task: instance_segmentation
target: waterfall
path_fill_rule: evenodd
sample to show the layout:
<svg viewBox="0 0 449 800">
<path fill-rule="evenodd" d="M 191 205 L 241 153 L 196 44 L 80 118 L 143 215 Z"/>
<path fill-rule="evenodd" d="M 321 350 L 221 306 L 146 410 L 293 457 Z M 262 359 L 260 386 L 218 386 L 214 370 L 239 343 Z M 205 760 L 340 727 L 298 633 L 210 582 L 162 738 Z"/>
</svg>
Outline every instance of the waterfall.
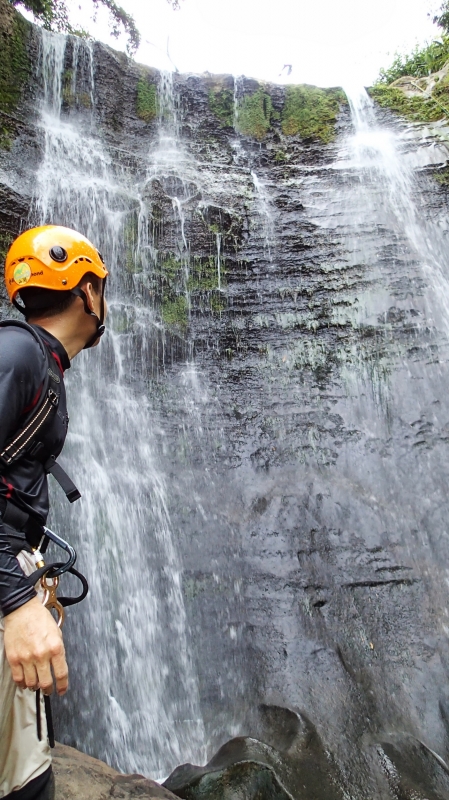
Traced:
<svg viewBox="0 0 449 800">
<path fill-rule="evenodd" d="M 90 598 L 67 618 L 65 633 L 71 673 L 71 691 L 58 710 L 60 738 L 108 761 L 123 771 L 137 771 L 161 778 L 183 760 L 203 761 L 205 738 L 182 592 L 182 566 L 168 508 L 169 484 L 158 459 L 155 436 L 160 434 L 160 424 L 144 378 L 150 372 L 159 328 L 150 310 L 138 301 L 140 281 L 152 265 L 151 243 L 145 230 L 146 208 L 139 189 L 123 165 L 114 164 L 94 125 L 95 98 L 91 44 L 42 31 L 41 46 L 43 85 L 41 120 L 44 141 L 31 222 L 63 224 L 81 231 L 102 251 L 111 274 L 108 284 L 110 311 L 108 331 L 98 350 L 78 356 L 67 377 L 71 424 L 64 459 L 84 497 L 76 507 L 68 508 L 54 491 L 50 524 L 77 548 L 79 566 L 90 578 Z M 128 221 L 137 217 L 141 222 L 138 238 L 126 246 Z M 144 265 L 131 282 L 122 273 L 121 264 Z"/>
</svg>

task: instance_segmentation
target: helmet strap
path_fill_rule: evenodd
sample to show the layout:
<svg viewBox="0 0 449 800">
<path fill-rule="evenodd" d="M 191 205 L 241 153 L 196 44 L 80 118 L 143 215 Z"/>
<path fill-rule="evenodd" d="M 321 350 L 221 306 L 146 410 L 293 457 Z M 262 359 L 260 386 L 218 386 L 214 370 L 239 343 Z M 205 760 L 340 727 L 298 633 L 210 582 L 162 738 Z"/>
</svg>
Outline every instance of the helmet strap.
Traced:
<svg viewBox="0 0 449 800">
<path fill-rule="evenodd" d="M 26 309 L 24 305 L 20 305 L 15 297 L 14 298 L 12 301 L 13 305 L 24 315 L 26 315 Z"/>
<path fill-rule="evenodd" d="M 89 308 L 87 295 L 83 290 L 78 287 L 72 288 L 71 293 L 81 298 L 84 306 L 84 310 L 89 316 L 93 316 L 97 321 L 97 330 L 84 346 L 84 349 L 90 349 L 105 332 L 104 318 L 105 312 L 105 306 L 104 299 L 106 279 L 105 277 L 102 281 L 102 287 L 100 311 L 100 317 L 98 317 L 96 313 Z"/>
</svg>

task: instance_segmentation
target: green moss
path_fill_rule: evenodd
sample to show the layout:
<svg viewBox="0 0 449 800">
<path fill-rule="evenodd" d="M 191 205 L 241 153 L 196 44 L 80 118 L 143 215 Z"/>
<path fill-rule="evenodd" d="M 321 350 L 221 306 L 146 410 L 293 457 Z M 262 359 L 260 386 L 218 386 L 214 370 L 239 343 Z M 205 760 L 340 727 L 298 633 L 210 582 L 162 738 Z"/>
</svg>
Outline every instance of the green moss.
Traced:
<svg viewBox="0 0 449 800">
<path fill-rule="evenodd" d="M 147 76 L 141 75 L 137 84 L 137 101 L 136 105 L 137 109 L 137 115 L 147 123 L 152 121 L 157 116 L 158 112 L 157 90 L 155 84 L 150 82 Z"/>
<path fill-rule="evenodd" d="M 0 234 L 0 266 L 3 268 L 7 253 L 15 237 L 14 233 L 3 231 Z"/>
<path fill-rule="evenodd" d="M 277 150 L 275 154 L 275 160 L 277 163 L 281 163 L 285 161 L 287 158 L 285 151 L 281 150 Z"/>
<path fill-rule="evenodd" d="M 188 321 L 188 310 L 187 301 L 185 296 L 179 296 L 173 299 L 164 298 L 162 304 L 161 312 L 163 321 L 166 325 L 178 327 L 183 329 L 187 327 Z"/>
<path fill-rule="evenodd" d="M 218 271 L 216 259 L 211 255 L 208 259 L 197 258 L 193 259 L 190 270 L 187 286 L 189 292 L 207 292 L 217 290 L 218 286 Z M 226 274 L 227 270 L 223 261 L 220 268 L 220 286 L 222 290 L 226 285 Z"/>
<path fill-rule="evenodd" d="M 433 173 L 433 175 L 436 181 L 443 186 L 449 187 L 449 166 L 446 166 Z"/>
<path fill-rule="evenodd" d="M 370 96 L 382 107 L 387 107 L 399 114 L 412 121 L 420 121 L 429 122 L 438 120 L 443 118 L 445 114 L 441 106 L 432 99 L 418 96 L 406 97 L 404 93 L 399 88 L 378 84 L 369 90 Z"/>
<path fill-rule="evenodd" d="M 265 137 L 270 128 L 273 115 L 272 101 L 270 95 L 259 88 L 256 92 L 243 98 L 238 108 L 237 128 L 243 134 L 261 140 Z"/>
<path fill-rule="evenodd" d="M 72 89 L 73 75 L 73 70 L 69 69 L 69 70 L 64 71 L 62 78 L 62 94 L 63 100 L 65 104 L 71 107 L 75 105 L 75 95 Z"/>
<path fill-rule="evenodd" d="M 3 117 L 0 123 L 0 149 L 10 149 L 16 130 L 16 125 L 9 115 L 13 114 L 19 103 L 25 85 L 30 76 L 31 66 L 27 48 L 31 25 L 6 2 L 1 4 L 0 11 L 0 115 L 3 111 Z"/>
<path fill-rule="evenodd" d="M 322 89 L 311 86 L 289 86 L 286 91 L 286 100 L 282 115 L 282 130 L 285 135 L 298 135 L 305 138 L 319 139 L 327 144 L 335 138 L 335 125 L 340 108 L 340 104 L 343 100 L 343 95 L 339 90 L 329 89 Z"/>
<path fill-rule="evenodd" d="M 220 127 L 233 127 L 234 123 L 234 99 L 232 90 L 224 89 L 214 88 L 209 91 L 208 100 L 210 109 L 220 122 Z"/>
</svg>

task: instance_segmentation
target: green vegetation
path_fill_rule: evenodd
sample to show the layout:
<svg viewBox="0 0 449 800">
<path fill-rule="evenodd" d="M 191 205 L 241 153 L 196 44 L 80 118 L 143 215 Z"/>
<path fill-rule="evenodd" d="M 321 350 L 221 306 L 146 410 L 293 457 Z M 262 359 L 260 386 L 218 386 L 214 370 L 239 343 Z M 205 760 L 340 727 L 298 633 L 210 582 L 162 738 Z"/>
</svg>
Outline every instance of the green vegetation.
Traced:
<svg viewBox="0 0 449 800">
<path fill-rule="evenodd" d="M 368 90 L 371 96 L 380 106 L 389 108 L 412 121 L 435 121 L 440 119 L 444 116 L 444 112 L 440 105 L 431 98 L 416 96 L 408 97 L 398 88 L 379 84 Z"/>
<path fill-rule="evenodd" d="M 164 298 L 162 303 L 161 310 L 162 318 L 165 324 L 171 326 L 178 327 L 182 329 L 186 328 L 188 323 L 188 307 L 186 297 L 181 295 L 173 299 Z"/>
<path fill-rule="evenodd" d="M 305 85 L 301 86 L 289 86 L 286 91 L 286 100 L 282 115 L 282 130 L 285 135 L 299 135 L 303 138 L 319 139 L 325 143 L 332 141 L 335 136 L 335 125 L 339 111 L 340 103 L 345 101 L 343 94 L 340 90 L 325 89 Z"/>
<path fill-rule="evenodd" d="M 210 109 L 220 122 L 220 127 L 233 127 L 234 123 L 234 98 L 232 90 L 224 89 L 214 88 L 209 91 L 208 99 Z"/>
<path fill-rule="evenodd" d="M 157 91 L 155 84 L 149 81 L 148 76 L 142 75 L 139 79 L 137 86 L 137 115 L 147 123 L 152 121 L 157 116 L 158 112 Z"/>
<path fill-rule="evenodd" d="M 243 134 L 261 140 L 265 137 L 270 127 L 272 119 L 275 119 L 277 115 L 273 110 L 271 96 L 259 88 L 256 92 L 243 98 L 238 108 L 237 128 Z"/>
<path fill-rule="evenodd" d="M 15 238 L 15 234 L 7 231 L 2 231 L 0 234 L 0 264 L 3 267 L 6 257 L 8 250 L 12 243 Z"/>
<path fill-rule="evenodd" d="M 435 76 L 431 83 L 425 79 L 430 75 L 441 70 L 449 60 L 449 0 L 445 0 L 438 13 L 432 19 L 442 30 L 442 36 L 421 49 L 417 48 L 409 55 L 396 54 L 394 61 L 388 69 L 381 70 L 377 83 L 370 90 L 371 95 L 382 107 L 387 107 L 413 121 L 432 122 L 449 116 L 449 79 L 447 75 L 440 80 L 440 76 Z M 412 83 L 420 94 L 408 98 L 398 87 L 390 85 L 402 77 L 410 77 Z M 433 85 L 433 89 L 429 97 L 429 90 Z"/>
<path fill-rule="evenodd" d="M 83 36 L 88 36 L 88 31 L 74 29 L 70 22 L 69 15 L 70 4 L 69 0 L 7 0 L 12 6 L 21 6 L 32 12 L 36 21 L 46 29 Z M 127 48 L 128 52 L 131 56 L 138 48 L 141 40 L 141 36 L 133 17 L 129 14 L 114 0 L 92 0 L 94 18 L 100 6 L 106 7 L 109 15 L 110 34 L 117 39 L 124 32 L 128 38 Z M 179 8 L 179 0 L 167 0 L 174 10 Z"/>
<path fill-rule="evenodd" d="M 46 29 L 78 35 L 87 36 L 87 31 L 74 29 L 69 20 L 69 0 L 9 0 L 11 5 L 23 7 L 32 12 L 36 21 Z M 101 4 L 108 10 L 111 36 L 118 38 L 124 31 L 128 39 L 127 50 L 131 54 L 136 51 L 140 43 L 140 35 L 133 18 L 120 6 L 113 0 L 92 0 L 94 16 Z"/>
<path fill-rule="evenodd" d="M 14 13 L 13 9 L 6 6 L 2 11 L 2 21 L 0 31 L 0 111 L 10 114 L 15 111 L 19 102 L 23 88 L 30 74 L 30 62 L 27 50 L 28 39 L 31 26 L 22 16 Z"/>
<path fill-rule="evenodd" d="M 442 39 L 434 41 L 425 47 L 421 49 L 417 47 L 411 54 L 407 55 L 396 54 L 395 58 L 391 66 L 387 70 L 381 69 L 377 83 L 389 84 L 401 77 L 405 76 L 418 77 L 425 77 L 432 73 L 440 70 L 449 59 L 449 36 L 444 35 Z"/>
<path fill-rule="evenodd" d="M 437 182 L 441 184 L 442 186 L 449 187 L 449 165 L 433 172 L 433 176 Z"/>
</svg>

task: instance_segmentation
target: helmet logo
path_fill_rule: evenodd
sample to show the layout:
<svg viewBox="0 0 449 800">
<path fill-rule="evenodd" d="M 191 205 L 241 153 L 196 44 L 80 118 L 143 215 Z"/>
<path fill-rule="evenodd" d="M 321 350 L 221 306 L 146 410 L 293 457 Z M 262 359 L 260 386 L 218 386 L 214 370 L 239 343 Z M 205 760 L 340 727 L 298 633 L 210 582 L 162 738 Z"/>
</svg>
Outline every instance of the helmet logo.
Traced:
<svg viewBox="0 0 449 800">
<path fill-rule="evenodd" d="M 31 269 L 27 263 L 21 262 L 15 267 L 13 275 L 14 281 L 19 285 L 24 285 L 30 280 L 31 276 Z"/>
</svg>

